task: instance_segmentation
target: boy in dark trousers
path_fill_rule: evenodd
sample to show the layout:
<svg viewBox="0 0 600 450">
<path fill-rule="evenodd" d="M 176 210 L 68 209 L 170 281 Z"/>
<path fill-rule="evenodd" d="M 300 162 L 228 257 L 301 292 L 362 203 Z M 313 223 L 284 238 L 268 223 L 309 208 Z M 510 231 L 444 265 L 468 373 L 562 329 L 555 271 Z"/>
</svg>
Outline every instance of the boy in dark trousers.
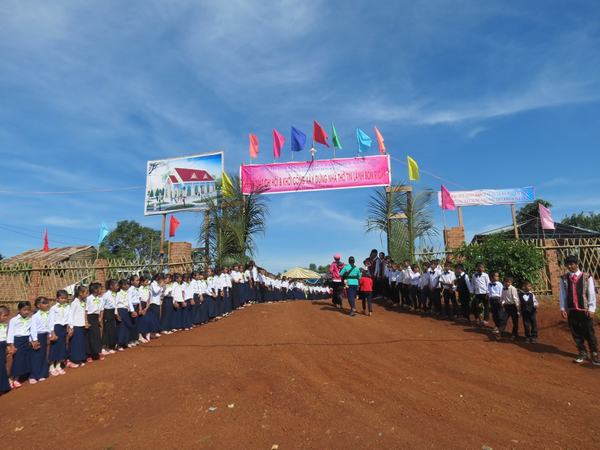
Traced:
<svg viewBox="0 0 600 450">
<path fill-rule="evenodd" d="M 455 283 L 462 316 L 464 321 L 470 322 L 471 302 L 471 285 L 469 277 L 466 273 L 463 264 L 457 264 L 455 271 L 456 278 Z"/>
<path fill-rule="evenodd" d="M 523 321 L 525 336 L 525 341 L 528 343 L 535 343 L 538 337 L 537 320 L 537 314 L 538 302 L 535 296 L 531 290 L 532 286 L 530 281 L 524 281 L 522 285 L 522 290 L 519 294 L 520 309 Z"/>
<path fill-rule="evenodd" d="M 567 319 L 572 336 L 579 353 L 574 362 L 579 364 L 584 362 L 589 357 L 586 348 L 586 341 L 590 350 L 592 364 L 600 366 L 600 360 L 598 356 L 597 340 L 595 335 L 593 318 L 596 308 L 596 298 L 594 281 L 591 275 L 583 272 L 579 269 L 578 259 L 574 256 L 568 256 L 565 261 L 568 271 L 560 279 L 560 307 L 563 318 Z"/>
</svg>

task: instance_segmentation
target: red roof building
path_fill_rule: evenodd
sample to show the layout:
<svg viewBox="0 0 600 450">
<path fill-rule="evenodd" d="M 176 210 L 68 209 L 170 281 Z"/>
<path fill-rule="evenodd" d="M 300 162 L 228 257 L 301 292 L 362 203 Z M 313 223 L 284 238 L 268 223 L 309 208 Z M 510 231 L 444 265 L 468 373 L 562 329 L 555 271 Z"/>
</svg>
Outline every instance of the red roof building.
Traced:
<svg viewBox="0 0 600 450">
<path fill-rule="evenodd" d="M 169 178 L 172 183 L 203 182 L 208 182 L 215 181 L 213 177 L 209 173 L 204 170 L 183 168 L 175 168 L 173 172 L 169 177 Z"/>
</svg>

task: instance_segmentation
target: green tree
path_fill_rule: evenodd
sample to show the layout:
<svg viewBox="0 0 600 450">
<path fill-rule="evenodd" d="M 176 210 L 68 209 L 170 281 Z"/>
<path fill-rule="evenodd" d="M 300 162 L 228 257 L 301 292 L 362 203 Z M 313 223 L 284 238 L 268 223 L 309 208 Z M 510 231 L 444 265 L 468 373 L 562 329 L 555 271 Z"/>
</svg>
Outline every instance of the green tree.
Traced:
<svg viewBox="0 0 600 450">
<path fill-rule="evenodd" d="M 452 256 L 455 261 L 461 261 L 465 266 L 467 273 L 473 273 L 478 262 L 484 263 L 488 272 L 499 272 L 501 277 L 512 276 L 516 284 L 526 279 L 534 283 L 539 280 L 540 272 L 544 267 L 545 261 L 541 250 L 533 245 L 521 240 L 508 240 L 493 236 L 478 244 L 464 245 L 454 251 Z"/>
<path fill-rule="evenodd" d="M 425 242 L 430 242 L 438 233 L 430 209 L 431 204 L 436 192 L 430 189 L 412 193 L 410 197 L 404 192 L 393 192 L 387 193 L 386 187 L 375 189 L 369 200 L 367 213 L 366 228 L 367 232 L 378 232 L 387 236 L 389 231 L 389 254 L 395 260 L 410 259 L 410 241 L 409 236 L 413 236 L 413 241 L 419 241 L 421 245 Z M 388 219 L 400 213 L 406 214 L 406 219 Z M 398 188 L 405 185 L 400 183 L 393 187 Z"/>
<path fill-rule="evenodd" d="M 316 272 L 317 270 L 317 265 L 314 263 L 310 263 L 308 268 L 310 268 L 308 269 Z"/>
<path fill-rule="evenodd" d="M 101 245 L 99 255 L 104 258 L 116 258 L 139 259 L 147 260 L 157 258 L 159 253 L 160 237 L 160 231 L 144 226 L 135 221 L 126 221 L 118 222 L 116 228 L 110 232 Z"/>
<path fill-rule="evenodd" d="M 565 224 L 582 228 L 595 231 L 600 232 L 600 213 L 589 212 L 585 213 L 581 212 L 579 213 L 575 213 L 570 216 L 565 217 L 561 222 Z"/>
<path fill-rule="evenodd" d="M 525 222 L 530 219 L 539 217 L 539 204 L 541 204 L 549 209 L 552 205 L 549 201 L 542 199 L 537 199 L 533 202 L 525 205 L 517 210 L 516 219 L 519 224 Z"/>
</svg>

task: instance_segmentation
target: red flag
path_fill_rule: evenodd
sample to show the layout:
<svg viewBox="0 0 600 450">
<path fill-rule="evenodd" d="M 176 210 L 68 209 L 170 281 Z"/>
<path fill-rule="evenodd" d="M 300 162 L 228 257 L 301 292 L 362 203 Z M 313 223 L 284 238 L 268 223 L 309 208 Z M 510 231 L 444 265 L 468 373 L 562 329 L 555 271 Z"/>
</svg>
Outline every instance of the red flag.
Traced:
<svg viewBox="0 0 600 450">
<path fill-rule="evenodd" d="M 258 137 L 254 134 L 249 134 L 249 153 L 251 158 L 255 159 L 258 157 L 259 149 L 259 144 Z"/>
<path fill-rule="evenodd" d="M 327 143 L 328 136 L 326 132 L 322 127 L 317 121 L 314 121 L 313 132 L 313 140 L 318 143 L 320 143 L 328 147 L 330 146 L 328 142 Z"/>
<path fill-rule="evenodd" d="M 45 231 L 43 241 L 43 250 L 44 252 L 48 252 L 49 250 L 49 246 L 48 233 L 46 229 Z"/>
<path fill-rule="evenodd" d="M 380 154 L 384 154 L 386 153 L 386 149 L 383 136 L 380 132 L 377 127 L 374 127 L 374 129 L 378 143 L 379 148 L 379 152 Z"/>
<path fill-rule="evenodd" d="M 175 237 L 176 231 L 180 224 L 180 221 L 177 220 L 175 216 L 172 215 L 170 218 L 169 231 L 169 237 Z"/>
<path fill-rule="evenodd" d="M 456 208 L 455 204 L 453 200 L 449 191 L 442 185 L 441 186 L 441 191 L 442 209 L 447 210 L 455 210 Z"/>
<path fill-rule="evenodd" d="M 539 216 L 541 221 L 541 225 L 543 230 L 555 230 L 555 224 L 550 210 L 540 203 L 539 204 Z"/>
<path fill-rule="evenodd" d="M 285 141 L 285 140 L 284 136 L 275 129 L 273 129 L 273 153 L 275 158 L 280 158 L 281 156 L 281 150 Z"/>
</svg>

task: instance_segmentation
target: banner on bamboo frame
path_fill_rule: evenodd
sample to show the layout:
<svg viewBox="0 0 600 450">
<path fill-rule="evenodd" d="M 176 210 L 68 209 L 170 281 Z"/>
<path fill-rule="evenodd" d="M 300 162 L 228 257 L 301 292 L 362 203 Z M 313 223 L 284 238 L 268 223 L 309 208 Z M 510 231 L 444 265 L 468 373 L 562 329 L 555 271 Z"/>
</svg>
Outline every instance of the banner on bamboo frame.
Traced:
<svg viewBox="0 0 600 450">
<path fill-rule="evenodd" d="M 535 193 L 533 187 L 526 187 L 522 188 L 498 189 L 488 189 L 465 191 L 451 191 L 450 194 L 456 207 L 463 206 L 481 206 L 500 205 L 513 204 L 530 203 L 535 200 Z M 438 205 L 442 207 L 441 192 L 438 192 Z"/>
<path fill-rule="evenodd" d="M 304 191 L 312 191 L 381 186 L 389 186 L 391 182 L 390 160 L 388 154 L 362 157 L 279 163 L 255 165 L 241 165 L 240 170 L 243 194 L 247 195 L 258 190 L 264 189 L 264 194 L 269 194 Z"/>
</svg>

